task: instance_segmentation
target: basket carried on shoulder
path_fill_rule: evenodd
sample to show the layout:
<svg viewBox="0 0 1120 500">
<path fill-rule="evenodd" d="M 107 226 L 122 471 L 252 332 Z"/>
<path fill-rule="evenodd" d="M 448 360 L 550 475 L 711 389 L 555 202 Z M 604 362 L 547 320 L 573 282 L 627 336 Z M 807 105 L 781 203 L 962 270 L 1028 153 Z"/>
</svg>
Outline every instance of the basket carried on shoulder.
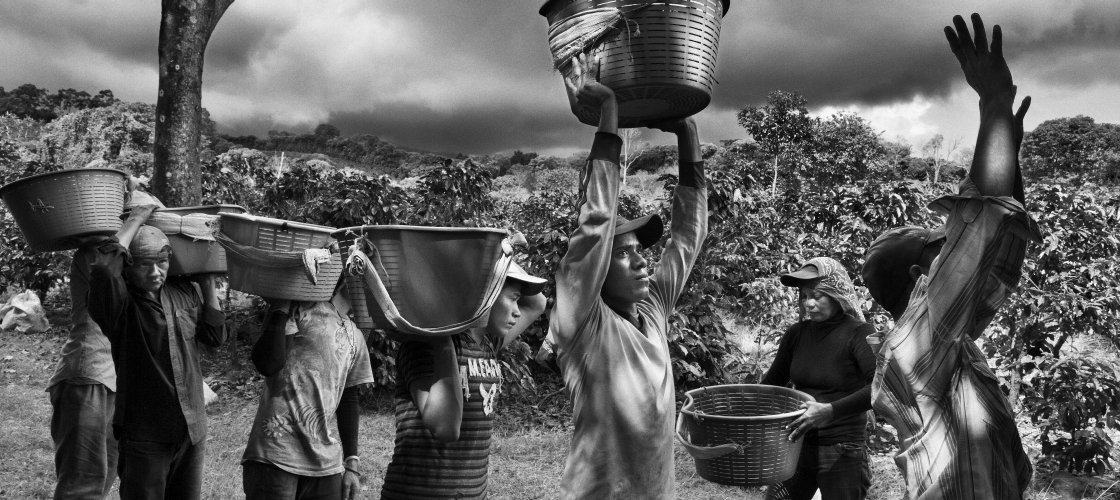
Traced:
<svg viewBox="0 0 1120 500">
<path fill-rule="evenodd" d="M 158 228 L 167 235 L 172 250 L 168 272 L 168 276 L 177 276 L 201 274 L 225 274 L 227 270 L 226 251 L 216 240 L 214 235 L 220 227 L 220 213 L 246 213 L 245 208 L 237 205 L 221 204 L 217 205 L 164 208 L 156 209 L 145 224 Z"/>
<path fill-rule="evenodd" d="M 802 403 L 815 400 L 812 396 L 800 391 L 783 387 L 751 384 L 731 384 L 699 388 L 687 392 L 687 401 L 680 411 L 677 423 L 677 439 L 695 460 L 697 473 L 707 480 L 722 484 L 742 486 L 758 486 L 783 481 L 793 476 L 800 454 L 802 439 L 790 443 L 785 427 L 803 413 Z"/>
<path fill-rule="evenodd" d="M 243 214 L 221 213 L 221 232 L 215 238 L 225 248 L 230 288 L 263 297 L 303 301 L 329 301 L 342 274 L 343 264 L 330 233 L 336 230 L 330 227 Z"/>
<path fill-rule="evenodd" d="M 385 329 L 396 338 L 442 336 L 453 335 L 481 323 L 501 291 L 512 257 L 512 247 L 506 240 L 507 231 L 490 228 L 464 228 L 387 225 L 383 226 L 358 226 L 338 230 L 334 234 L 347 258 L 347 273 L 361 285 L 350 290 L 362 290 L 365 308 L 353 303 L 357 324 L 361 328 L 363 310 L 373 325 Z"/>
<path fill-rule="evenodd" d="M 729 0 L 548 0 L 538 12 L 549 22 L 549 42 L 555 66 L 567 79 L 572 73 L 571 57 L 575 54 L 599 49 L 599 81 L 614 90 L 619 106 L 619 127 L 637 127 L 648 121 L 689 116 L 703 110 L 710 102 L 715 79 L 716 59 L 722 20 L 729 7 Z M 580 121 L 592 125 L 598 125 L 598 110 L 578 113 Z"/>
<path fill-rule="evenodd" d="M 53 251 L 78 248 L 78 238 L 93 235 L 113 235 L 122 225 L 120 215 L 124 207 L 128 177 L 126 173 L 112 169 L 96 168 L 92 169 L 72 169 L 40 174 L 14 181 L 0 188 L 0 195 L 26 238 L 29 247 L 36 251 Z"/>
</svg>

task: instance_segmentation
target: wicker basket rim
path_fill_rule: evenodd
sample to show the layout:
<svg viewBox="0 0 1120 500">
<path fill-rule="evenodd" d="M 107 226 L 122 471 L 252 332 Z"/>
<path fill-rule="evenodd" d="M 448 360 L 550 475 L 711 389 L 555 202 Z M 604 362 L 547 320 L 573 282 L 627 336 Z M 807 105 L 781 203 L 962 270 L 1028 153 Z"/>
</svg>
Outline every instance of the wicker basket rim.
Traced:
<svg viewBox="0 0 1120 500">
<path fill-rule="evenodd" d="M 550 10 L 549 6 L 563 0 L 547 0 L 540 8 L 538 12 L 541 16 L 547 17 Z M 730 0 L 721 0 L 723 11 L 722 15 L 725 16 L 730 6 Z"/>
<path fill-rule="evenodd" d="M 234 204 L 214 204 L 210 205 L 200 205 L 177 207 L 162 207 L 155 210 L 157 212 L 165 212 L 169 213 L 178 212 L 194 212 L 214 208 L 237 209 L 243 211 L 239 213 L 242 213 L 248 212 L 246 208 L 242 206 Z M 228 213 L 237 213 L 239 212 L 225 212 Z"/>
<path fill-rule="evenodd" d="M 294 229 L 326 233 L 330 233 L 338 230 L 333 227 L 298 222 L 281 219 L 246 214 L 228 213 L 220 213 L 221 218 L 227 218 L 237 219 L 250 222 L 259 222 Z"/>
<path fill-rule="evenodd" d="M 352 235 L 381 231 L 387 231 L 408 230 L 422 232 L 454 232 L 469 233 L 476 232 L 503 235 L 507 234 L 506 230 L 494 228 L 468 227 L 419 226 L 405 225 L 364 225 L 360 226 L 353 226 L 336 230 L 330 236 L 340 240 Z"/>
<path fill-rule="evenodd" d="M 107 168 L 78 168 L 74 169 L 67 169 L 37 174 L 12 181 L 0 187 L 0 196 L 3 196 L 4 192 L 14 188 L 23 183 L 41 178 L 73 173 L 96 172 L 110 172 L 120 174 L 123 178 L 127 180 L 128 174 L 120 170 Z"/>
<path fill-rule="evenodd" d="M 708 386 L 686 391 L 687 400 L 680 410 L 683 413 L 695 418 L 711 419 L 728 422 L 753 422 L 785 419 L 803 413 L 805 409 L 799 409 L 794 411 L 771 415 L 755 416 L 738 416 L 716 415 L 705 413 L 698 413 L 692 409 L 695 402 L 695 394 L 717 390 L 726 390 L 751 387 L 760 387 L 765 388 L 769 391 L 783 392 L 790 396 L 799 398 L 805 401 L 816 401 L 812 396 L 802 391 L 785 387 L 760 384 L 725 384 L 723 385 Z"/>
</svg>

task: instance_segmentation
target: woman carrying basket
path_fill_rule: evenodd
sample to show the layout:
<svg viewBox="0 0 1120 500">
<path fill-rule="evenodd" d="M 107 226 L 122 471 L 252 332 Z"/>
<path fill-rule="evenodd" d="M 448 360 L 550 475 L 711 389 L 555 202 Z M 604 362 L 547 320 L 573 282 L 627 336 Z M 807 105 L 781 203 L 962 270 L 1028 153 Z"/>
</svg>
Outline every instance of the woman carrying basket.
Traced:
<svg viewBox="0 0 1120 500">
<path fill-rule="evenodd" d="M 774 362 L 760 383 L 781 386 L 793 382 L 795 388 L 813 396 L 817 401 L 804 403 L 806 412 L 789 425 L 790 441 L 805 437 L 796 472 L 792 478 L 770 488 L 768 498 L 810 499 L 819 487 L 823 500 L 864 499 L 871 483 L 865 439 L 866 411 L 871 410 L 871 385 L 875 369 L 875 357 L 866 339 L 875 329 L 864 321 L 857 305 L 854 288 L 843 265 L 831 258 L 819 257 L 807 261 L 798 271 L 781 276 L 782 285 L 799 288 L 803 316 L 808 318 L 791 326 L 782 337 Z"/>
</svg>

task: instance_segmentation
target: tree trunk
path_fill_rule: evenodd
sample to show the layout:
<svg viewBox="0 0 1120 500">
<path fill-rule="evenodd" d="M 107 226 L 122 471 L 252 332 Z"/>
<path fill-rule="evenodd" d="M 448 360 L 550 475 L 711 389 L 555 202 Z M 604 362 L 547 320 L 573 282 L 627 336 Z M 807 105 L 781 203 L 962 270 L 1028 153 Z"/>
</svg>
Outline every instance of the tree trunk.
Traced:
<svg viewBox="0 0 1120 500">
<path fill-rule="evenodd" d="M 773 163 L 773 172 L 771 192 L 771 197 L 776 196 L 776 186 L 778 175 L 778 157 L 779 156 L 775 155 Z"/>
<path fill-rule="evenodd" d="M 199 157 L 202 76 L 205 49 L 214 28 L 233 0 L 163 0 L 158 47 L 159 63 L 159 88 L 156 106 L 156 112 L 152 192 L 168 206 L 198 205 L 201 201 L 201 168 Z"/>
</svg>

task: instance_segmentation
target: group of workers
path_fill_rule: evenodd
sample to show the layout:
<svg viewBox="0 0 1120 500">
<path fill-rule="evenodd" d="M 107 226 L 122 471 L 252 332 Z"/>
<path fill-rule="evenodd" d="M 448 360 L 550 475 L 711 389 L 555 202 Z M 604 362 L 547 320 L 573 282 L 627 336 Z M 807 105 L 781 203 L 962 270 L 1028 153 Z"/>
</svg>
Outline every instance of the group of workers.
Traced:
<svg viewBox="0 0 1120 500">
<path fill-rule="evenodd" d="M 996 25 L 990 43 L 981 19 L 973 14 L 973 35 L 960 15 L 945 31 L 951 49 L 980 100 L 980 126 L 973 164 L 957 195 L 940 198 L 930 206 L 948 217 L 939 229 L 904 227 L 887 231 L 868 246 L 861 275 L 874 300 L 895 319 L 876 352 L 866 340 L 875 329 L 867 323 L 849 273 L 835 260 L 819 256 L 779 279 L 799 292 L 803 320 L 787 328 L 763 384 L 791 385 L 815 397 L 789 428 L 789 439 L 805 439 L 795 476 L 768 489 L 770 498 L 810 499 L 819 488 L 825 500 L 866 497 L 870 481 L 863 415 L 873 407 L 899 431 L 900 452 L 896 458 L 911 499 L 1021 499 L 1032 472 L 1006 399 L 975 342 L 1018 281 L 1027 243 L 1038 238 L 1038 229 L 1025 210 L 1018 154 L 1029 97 L 1014 111 L 1015 87 L 1002 53 L 1002 33 Z M 676 407 L 668 322 L 707 234 L 706 178 L 695 121 L 687 118 L 647 124 L 677 136 L 679 180 L 673 197 L 669 236 L 653 269 L 642 252 L 662 240 L 663 224 L 656 214 L 628 221 L 617 214 L 620 189 L 618 103 L 612 90 L 596 80 L 599 65 L 593 55 L 580 55 L 565 83 L 573 113 L 597 112 L 601 119 L 580 181 L 578 223 L 553 279 L 556 291 L 547 334 L 571 402 L 574 428 L 564 471 L 554 495 L 564 499 L 675 498 L 674 425 Z M 56 498 L 104 498 L 119 471 L 121 498 L 200 498 L 207 431 L 198 344 L 222 344 L 225 334 L 213 277 L 167 278 L 170 247 L 164 233 L 143 224 L 155 206 L 135 205 L 115 238 L 91 238 L 75 253 L 71 274 L 74 324 L 56 375 L 49 384 L 57 478 Z M 357 387 L 374 381 L 364 337 L 348 317 L 350 302 L 341 281 L 331 301 L 305 302 L 269 299 L 262 333 L 252 349 L 252 361 L 266 380 L 242 460 L 244 493 L 249 499 L 351 499 L 360 495 L 363 469 L 360 461 Z M 454 335 L 402 343 L 397 360 L 396 434 L 393 458 L 383 476 L 382 498 L 486 498 L 492 419 L 503 382 L 498 353 L 545 311 L 544 280 L 513 266 L 485 324 Z"/>
</svg>

